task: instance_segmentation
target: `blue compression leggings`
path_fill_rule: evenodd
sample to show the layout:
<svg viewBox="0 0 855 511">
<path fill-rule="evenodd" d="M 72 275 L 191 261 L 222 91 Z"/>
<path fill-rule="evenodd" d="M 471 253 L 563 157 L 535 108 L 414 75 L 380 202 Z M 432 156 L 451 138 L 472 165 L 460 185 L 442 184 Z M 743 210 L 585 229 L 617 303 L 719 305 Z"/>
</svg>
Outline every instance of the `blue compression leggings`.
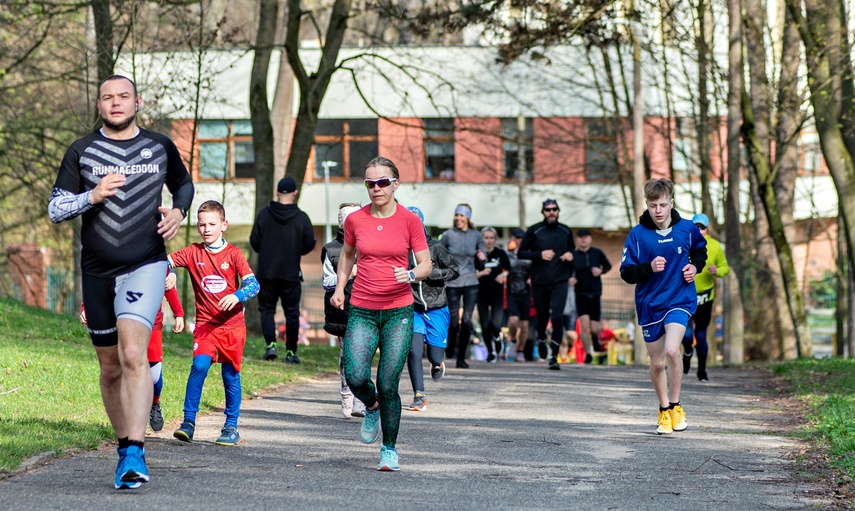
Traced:
<svg viewBox="0 0 855 511">
<path fill-rule="evenodd" d="M 209 370 L 212 364 L 212 357 L 207 355 L 198 355 L 194 357 L 187 383 L 184 405 L 184 420 L 191 421 L 195 423 L 200 404 L 203 386 Z M 226 416 L 225 424 L 237 427 L 242 397 L 241 388 L 240 374 L 231 363 L 223 363 L 222 368 L 222 377 L 224 386 L 226 406 L 224 412 Z"/>
</svg>

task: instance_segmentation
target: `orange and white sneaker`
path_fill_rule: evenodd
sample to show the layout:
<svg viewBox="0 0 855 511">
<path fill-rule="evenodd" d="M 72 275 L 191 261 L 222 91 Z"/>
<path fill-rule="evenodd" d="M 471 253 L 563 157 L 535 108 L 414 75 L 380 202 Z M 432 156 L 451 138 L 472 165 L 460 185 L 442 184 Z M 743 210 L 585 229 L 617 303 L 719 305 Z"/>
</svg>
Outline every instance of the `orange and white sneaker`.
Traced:
<svg viewBox="0 0 855 511">
<path fill-rule="evenodd" d="M 678 432 L 686 430 L 688 426 L 686 419 L 685 413 L 683 409 L 680 405 L 675 405 L 673 409 L 670 410 L 671 425 L 673 430 Z"/>
<path fill-rule="evenodd" d="M 666 434 L 670 434 L 673 432 L 672 421 L 670 410 L 660 410 L 658 413 L 658 426 L 656 432 L 661 435 Z"/>
</svg>

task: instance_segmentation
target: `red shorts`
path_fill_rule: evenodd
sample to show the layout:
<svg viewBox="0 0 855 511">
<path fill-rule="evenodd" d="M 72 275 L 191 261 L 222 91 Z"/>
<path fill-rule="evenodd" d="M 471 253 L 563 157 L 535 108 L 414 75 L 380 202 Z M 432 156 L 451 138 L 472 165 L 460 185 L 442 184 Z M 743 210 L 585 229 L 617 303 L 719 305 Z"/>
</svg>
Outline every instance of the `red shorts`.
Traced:
<svg viewBox="0 0 855 511">
<path fill-rule="evenodd" d="M 149 363 L 156 363 L 164 361 L 163 360 L 162 331 L 162 323 L 158 329 L 156 324 L 153 330 L 152 329 L 148 347 L 148 359 Z"/>
<path fill-rule="evenodd" d="M 242 358 L 246 337 L 246 330 L 245 326 L 229 328 L 218 326 L 197 325 L 194 331 L 194 342 L 193 355 L 207 355 L 213 357 L 213 362 L 221 363 L 230 363 L 234 366 L 236 371 L 240 372 Z"/>
</svg>

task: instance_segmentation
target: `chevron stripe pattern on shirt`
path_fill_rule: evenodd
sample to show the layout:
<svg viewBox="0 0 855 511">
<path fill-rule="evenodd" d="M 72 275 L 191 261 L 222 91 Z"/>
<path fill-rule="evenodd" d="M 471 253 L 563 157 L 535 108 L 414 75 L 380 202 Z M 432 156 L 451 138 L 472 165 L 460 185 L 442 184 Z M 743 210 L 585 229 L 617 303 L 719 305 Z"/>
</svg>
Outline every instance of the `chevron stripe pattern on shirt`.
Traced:
<svg viewBox="0 0 855 511">
<path fill-rule="evenodd" d="M 164 239 L 157 232 L 157 225 L 162 218 L 158 210 L 161 203 L 161 193 L 170 173 L 174 173 L 173 182 L 178 181 L 179 172 L 187 173 L 174 145 L 166 136 L 140 129 L 139 135 L 129 140 L 112 140 L 96 132 L 73 143 L 62 164 L 56 186 L 74 193 L 80 193 L 92 190 L 102 178 L 110 173 L 124 174 L 128 178 L 116 194 L 83 214 L 82 237 L 82 264 L 84 271 L 95 275 L 116 276 L 152 261 L 165 259 Z"/>
</svg>

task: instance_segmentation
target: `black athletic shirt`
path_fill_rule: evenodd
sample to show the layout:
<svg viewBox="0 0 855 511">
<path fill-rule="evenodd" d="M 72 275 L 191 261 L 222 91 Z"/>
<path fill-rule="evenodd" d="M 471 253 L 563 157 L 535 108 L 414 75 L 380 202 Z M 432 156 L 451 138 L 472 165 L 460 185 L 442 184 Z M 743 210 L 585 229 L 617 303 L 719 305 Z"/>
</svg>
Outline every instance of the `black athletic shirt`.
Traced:
<svg viewBox="0 0 855 511">
<path fill-rule="evenodd" d="M 105 137 L 98 130 L 74 142 L 67 151 L 60 166 L 51 199 L 52 203 L 63 196 L 86 194 L 87 203 L 82 209 L 61 211 L 62 205 L 52 204 L 51 219 L 56 222 L 70 219 L 82 212 L 82 248 L 81 265 L 84 272 L 93 276 L 112 277 L 126 273 L 151 262 L 166 260 L 165 242 L 157 227 L 163 216 L 157 211 L 161 204 L 162 190 L 164 183 L 174 197 L 172 207 L 186 212 L 191 205 L 194 193 L 192 181 L 174 143 L 164 135 L 140 128 L 138 135 L 128 140 L 115 140 Z M 88 206 L 88 193 L 110 171 L 127 175 L 127 180 L 117 194 L 94 206 Z"/>
</svg>

